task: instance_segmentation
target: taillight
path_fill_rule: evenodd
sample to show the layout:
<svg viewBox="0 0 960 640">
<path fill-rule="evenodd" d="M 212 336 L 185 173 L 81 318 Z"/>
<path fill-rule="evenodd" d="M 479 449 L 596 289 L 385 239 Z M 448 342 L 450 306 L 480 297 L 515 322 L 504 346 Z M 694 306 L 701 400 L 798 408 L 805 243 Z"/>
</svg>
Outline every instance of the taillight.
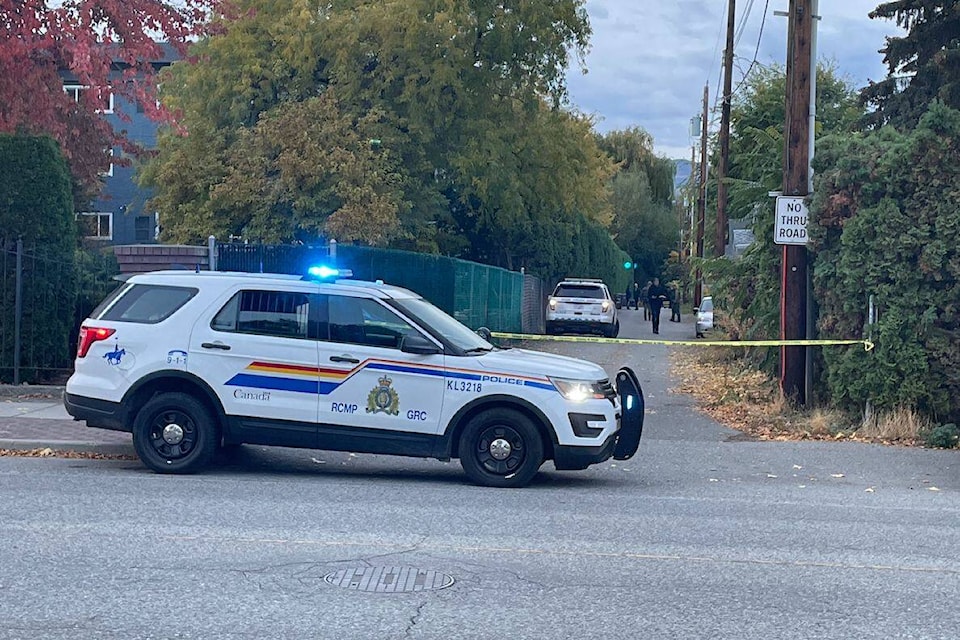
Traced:
<svg viewBox="0 0 960 640">
<path fill-rule="evenodd" d="M 104 328 L 81 326 L 78 340 L 77 353 L 77 358 L 81 358 L 85 357 L 91 346 L 94 342 L 105 340 L 115 333 L 115 329 L 111 328 Z"/>
</svg>

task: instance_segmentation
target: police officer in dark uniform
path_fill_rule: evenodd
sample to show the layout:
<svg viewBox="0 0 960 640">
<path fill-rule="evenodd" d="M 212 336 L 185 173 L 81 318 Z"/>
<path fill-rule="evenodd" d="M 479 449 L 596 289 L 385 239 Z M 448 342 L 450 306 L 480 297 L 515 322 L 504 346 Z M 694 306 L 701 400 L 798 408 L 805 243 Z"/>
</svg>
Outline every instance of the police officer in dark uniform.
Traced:
<svg viewBox="0 0 960 640">
<path fill-rule="evenodd" d="M 659 325 L 660 317 L 663 301 L 668 299 L 667 290 L 659 284 L 659 278 L 654 278 L 648 291 L 648 301 L 650 309 L 652 322 L 653 334 L 659 334 Z"/>
<path fill-rule="evenodd" d="M 669 285 L 670 298 L 671 316 L 670 320 L 673 322 L 681 322 L 680 309 L 680 294 L 678 286 L 674 285 Z"/>
</svg>

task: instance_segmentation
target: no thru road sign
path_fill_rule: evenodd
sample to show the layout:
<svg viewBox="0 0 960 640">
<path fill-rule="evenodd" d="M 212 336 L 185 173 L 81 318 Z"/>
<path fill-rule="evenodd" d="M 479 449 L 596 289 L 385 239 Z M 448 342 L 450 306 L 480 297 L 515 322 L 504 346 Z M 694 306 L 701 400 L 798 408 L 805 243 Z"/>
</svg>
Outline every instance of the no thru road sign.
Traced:
<svg viewBox="0 0 960 640">
<path fill-rule="evenodd" d="M 774 240 L 776 244 L 807 245 L 807 226 L 808 212 L 803 196 L 777 196 L 776 203 L 776 215 L 775 219 Z"/>
</svg>

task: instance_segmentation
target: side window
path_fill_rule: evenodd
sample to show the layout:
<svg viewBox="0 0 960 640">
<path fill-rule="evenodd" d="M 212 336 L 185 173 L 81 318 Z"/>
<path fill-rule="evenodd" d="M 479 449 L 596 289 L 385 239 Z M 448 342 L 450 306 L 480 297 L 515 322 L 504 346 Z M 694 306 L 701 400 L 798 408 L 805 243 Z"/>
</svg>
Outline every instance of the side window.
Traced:
<svg viewBox="0 0 960 640">
<path fill-rule="evenodd" d="M 138 284 L 129 288 L 116 303 L 102 315 L 103 320 L 149 324 L 159 323 L 170 316 L 194 296 L 198 292 L 197 288 Z"/>
<path fill-rule="evenodd" d="M 333 342 L 392 348 L 399 348 L 402 337 L 406 335 L 414 335 L 419 333 L 416 329 L 389 309 L 371 299 L 331 295 L 329 299 L 329 339 Z"/>
<path fill-rule="evenodd" d="M 211 322 L 211 326 L 214 330 L 301 339 L 314 338 L 316 334 L 316 312 L 311 310 L 311 305 L 316 306 L 316 296 L 296 292 L 253 290 L 245 290 L 236 294 L 217 314 Z"/>
</svg>

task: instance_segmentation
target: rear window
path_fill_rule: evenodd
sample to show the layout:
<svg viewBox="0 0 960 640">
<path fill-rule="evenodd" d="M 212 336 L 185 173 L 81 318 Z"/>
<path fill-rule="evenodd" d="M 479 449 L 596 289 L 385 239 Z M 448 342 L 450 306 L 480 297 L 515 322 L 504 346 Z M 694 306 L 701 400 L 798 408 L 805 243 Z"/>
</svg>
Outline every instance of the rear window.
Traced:
<svg viewBox="0 0 960 640">
<path fill-rule="evenodd" d="M 149 324 L 159 323 L 169 317 L 194 296 L 199 291 L 195 288 L 158 285 L 137 284 L 128 289 L 120 299 L 102 316 L 103 320 Z"/>
<path fill-rule="evenodd" d="M 98 318 L 101 313 L 119 296 L 128 284 L 124 282 L 118 286 L 105 298 L 99 303 L 89 315 L 92 318 Z"/>
<path fill-rule="evenodd" d="M 598 286 L 582 285 L 559 284 L 554 294 L 555 297 L 567 297 L 582 298 L 605 299 L 604 289 Z"/>
</svg>

